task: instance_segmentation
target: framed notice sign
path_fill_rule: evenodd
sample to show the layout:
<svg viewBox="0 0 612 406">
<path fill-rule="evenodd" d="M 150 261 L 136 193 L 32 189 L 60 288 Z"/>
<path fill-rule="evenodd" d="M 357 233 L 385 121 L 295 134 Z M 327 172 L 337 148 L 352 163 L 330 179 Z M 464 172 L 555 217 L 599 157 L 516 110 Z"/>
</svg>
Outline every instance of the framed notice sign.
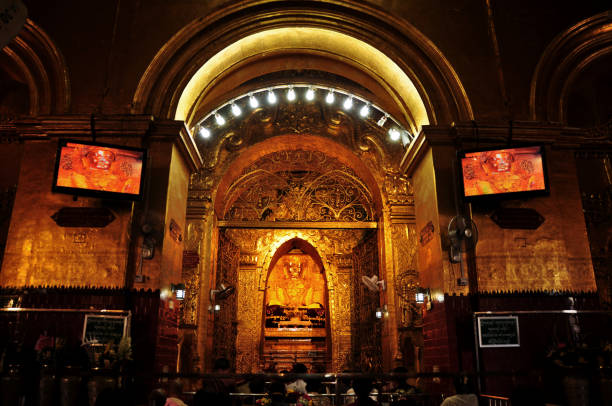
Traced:
<svg viewBox="0 0 612 406">
<path fill-rule="evenodd" d="M 520 347 L 519 327 L 518 318 L 517 316 L 496 316 L 494 317 L 478 317 L 478 325 L 479 347 Z"/>
<path fill-rule="evenodd" d="M 129 316 L 118 316 L 96 315 L 89 314 L 85 316 L 82 339 L 84 344 L 99 344 L 104 345 L 111 343 L 118 345 L 122 338 L 129 334 Z"/>
</svg>

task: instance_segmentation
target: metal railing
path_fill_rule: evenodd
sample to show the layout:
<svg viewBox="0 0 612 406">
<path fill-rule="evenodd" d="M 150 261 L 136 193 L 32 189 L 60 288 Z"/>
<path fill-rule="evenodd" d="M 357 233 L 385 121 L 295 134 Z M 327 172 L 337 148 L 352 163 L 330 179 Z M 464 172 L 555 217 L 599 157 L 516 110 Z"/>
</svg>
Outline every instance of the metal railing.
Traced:
<svg viewBox="0 0 612 406">
<path fill-rule="evenodd" d="M 509 398 L 497 396 L 482 394 L 480 396 L 480 405 L 485 406 L 511 406 L 511 403 Z"/>
</svg>

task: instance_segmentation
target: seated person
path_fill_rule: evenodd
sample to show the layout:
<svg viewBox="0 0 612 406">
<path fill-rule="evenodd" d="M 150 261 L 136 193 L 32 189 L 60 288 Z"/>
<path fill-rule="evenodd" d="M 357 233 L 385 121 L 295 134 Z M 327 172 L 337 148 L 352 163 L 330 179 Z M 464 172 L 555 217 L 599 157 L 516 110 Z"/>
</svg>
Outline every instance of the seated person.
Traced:
<svg viewBox="0 0 612 406">
<path fill-rule="evenodd" d="M 364 378 L 354 379 L 353 385 L 357 398 L 354 402 L 349 404 L 349 406 L 366 406 L 379 405 L 378 401 L 374 401 L 371 396 L 371 393 L 374 388 L 374 385 L 371 379 Z"/>
<path fill-rule="evenodd" d="M 293 392 L 301 394 L 307 394 L 306 386 L 306 382 L 302 378 L 298 378 L 286 385 L 286 392 Z M 292 368 L 291 373 L 296 374 L 304 374 L 309 373 L 305 364 L 299 363 L 295 363 Z"/>
<path fill-rule="evenodd" d="M 442 402 L 441 406 L 478 406 L 478 398 L 475 393 L 471 379 L 466 374 L 461 374 L 456 376 L 454 380 L 456 394 L 447 398 Z"/>
</svg>

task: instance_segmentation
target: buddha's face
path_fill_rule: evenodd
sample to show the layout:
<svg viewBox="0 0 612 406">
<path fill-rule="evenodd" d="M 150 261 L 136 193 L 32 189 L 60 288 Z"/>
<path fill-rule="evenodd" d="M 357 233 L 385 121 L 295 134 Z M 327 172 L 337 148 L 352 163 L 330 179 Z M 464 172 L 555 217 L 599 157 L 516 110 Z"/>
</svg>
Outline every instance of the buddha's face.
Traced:
<svg viewBox="0 0 612 406">
<path fill-rule="evenodd" d="M 95 149 L 87 152 L 87 157 L 92 168 L 108 170 L 115 159 L 115 155 L 113 152 L 103 149 Z"/>
<path fill-rule="evenodd" d="M 508 152 L 500 151 L 494 153 L 487 157 L 486 162 L 487 166 L 492 170 L 496 172 L 506 172 L 510 170 L 513 159 L 513 155 Z"/>
<path fill-rule="evenodd" d="M 288 266 L 287 266 L 289 277 L 292 279 L 297 279 L 300 277 L 301 271 L 301 263 L 289 262 Z"/>
</svg>

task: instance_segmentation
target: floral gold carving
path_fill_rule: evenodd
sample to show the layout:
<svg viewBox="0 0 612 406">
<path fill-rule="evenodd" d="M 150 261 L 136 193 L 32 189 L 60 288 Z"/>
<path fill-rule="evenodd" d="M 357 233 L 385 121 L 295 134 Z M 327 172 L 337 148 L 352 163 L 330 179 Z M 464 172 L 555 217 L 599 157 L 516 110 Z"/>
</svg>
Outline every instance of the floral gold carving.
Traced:
<svg viewBox="0 0 612 406">
<path fill-rule="evenodd" d="M 243 174 L 230 186 L 227 200 L 232 203 L 225 211 L 224 220 L 277 221 L 369 221 L 376 220 L 372 197 L 367 187 L 350 168 L 320 152 L 298 150 L 274 153 L 263 157 L 244 170 Z"/>
<path fill-rule="evenodd" d="M 232 366 L 235 366 L 236 358 L 237 318 L 237 304 L 236 293 L 224 299 L 223 298 L 219 311 L 215 313 L 215 318 L 213 334 L 213 346 L 212 353 L 217 357 L 223 357 L 227 358 Z M 237 287 L 240 251 L 238 247 L 222 234 L 219 234 L 219 243 L 218 258 L 216 274 L 216 287 L 222 283 L 228 286 Z"/>
<path fill-rule="evenodd" d="M 253 372 L 259 363 L 258 352 L 253 350 L 258 347 L 258 320 L 257 313 L 252 310 L 258 309 L 258 277 L 255 270 L 240 270 L 238 274 L 238 322 L 236 358 L 236 373 L 243 373 Z"/>
<path fill-rule="evenodd" d="M 372 292 L 366 288 L 361 281 L 362 276 L 378 276 L 379 270 L 377 237 L 376 232 L 372 234 L 354 249 L 353 257 L 354 265 L 353 280 L 352 331 L 351 336 L 354 361 L 361 371 L 368 372 L 382 372 L 381 324 L 375 318 L 375 309 L 380 306 L 378 292 Z"/>
<path fill-rule="evenodd" d="M 389 204 L 414 204 L 414 198 L 413 196 L 414 192 L 411 184 L 409 180 L 405 175 L 400 175 L 399 173 L 389 172 L 385 175 L 384 188 L 384 193 L 386 193 L 387 199 Z"/>
<path fill-rule="evenodd" d="M 224 131 L 213 139 L 197 140 L 206 170 L 213 170 L 230 162 L 244 149 L 256 143 L 275 136 L 290 134 L 309 134 L 328 138 L 345 145 L 364 160 L 372 161 L 374 168 L 398 167 L 404 151 L 402 143 L 389 141 L 385 129 L 379 126 L 372 120 L 357 119 L 340 108 L 328 105 L 322 99 L 318 98 L 310 103 L 300 99 L 292 103 L 283 103 L 270 106 L 262 106 L 252 110 L 241 120 L 231 120 L 227 123 Z"/>
</svg>

